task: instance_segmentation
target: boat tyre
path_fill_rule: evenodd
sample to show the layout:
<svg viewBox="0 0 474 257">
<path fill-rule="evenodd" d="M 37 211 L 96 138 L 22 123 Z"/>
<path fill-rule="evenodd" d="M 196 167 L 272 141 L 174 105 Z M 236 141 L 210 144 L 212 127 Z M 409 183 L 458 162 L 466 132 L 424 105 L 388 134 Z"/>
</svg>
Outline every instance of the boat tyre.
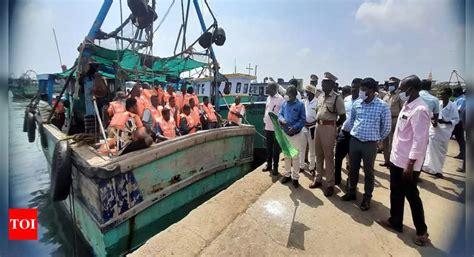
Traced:
<svg viewBox="0 0 474 257">
<path fill-rule="evenodd" d="M 43 148 L 47 149 L 48 147 L 47 137 L 45 135 L 44 128 L 43 124 L 39 124 L 38 129 L 40 135 L 40 139 L 41 145 Z"/>
<path fill-rule="evenodd" d="M 27 127 L 28 141 L 31 143 L 35 141 L 36 127 L 35 117 L 33 113 L 29 112 L 27 112 Z"/>
<path fill-rule="evenodd" d="M 71 155 L 71 151 L 68 140 L 57 141 L 54 151 L 53 156 L 51 176 L 51 196 L 53 201 L 61 201 L 66 199 L 69 193 L 72 180 L 71 176 L 72 170 Z"/>
</svg>

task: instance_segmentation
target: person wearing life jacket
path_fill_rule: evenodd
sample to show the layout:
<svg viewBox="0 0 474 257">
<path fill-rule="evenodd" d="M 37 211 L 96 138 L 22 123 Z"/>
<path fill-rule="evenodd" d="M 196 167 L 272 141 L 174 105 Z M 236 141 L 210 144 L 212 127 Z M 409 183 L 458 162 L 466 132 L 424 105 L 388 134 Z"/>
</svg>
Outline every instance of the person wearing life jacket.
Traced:
<svg viewBox="0 0 474 257">
<path fill-rule="evenodd" d="M 122 113 L 126 111 L 125 105 L 126 97 L 125 93 L 122 91 L 117 91 L 116 94 L 114 101 L 110 102 L 108 107 L 107 112 L 109 116 L 109 118 L 111 118 L 117 113 Z"/>
<path fill-rule="evenodd" d="M 164 107 L 162 111 L 162 117 L 158 120 L 156 129 L 155 130 L 156 136 L 158 140 L 158 141 L 162 141 L 171 139 L 176 137 L 177 135 L 177 131 L 176 124 L 175 120 L 171 117 L 170 113 L 170 109 L 166 107 Z"/>
<path fill-rule="evenodd" d="M 244 116 L 245 112 L 245 108 L 243 104 L 241 104 L 241 101 L 240 96 L 236 96 L 234 102 L 230 107 L 227 118 L 230 123 L 231 121 L 231 125 L 240 125 L 241 123 L 241 121 Z"/>
<path fill-rule="evenodd" d="M 138 115 L 138 111 L 137 100 L 134 98 L 130 98 L 126 100 L 126 112 L 115 114 L 109 125 L 109 138 L 114 138 L 113 143 L 110 147 L 115 147 L 115 152 L 120 155 L 149 147 L 153 142 L 152 138 L 146 131 L 141 119 Z"/>
<path fill-rule="evenodd" d="M 202 129 L 201 116 L 202 118 L 201 112 L 199 108 L 195 103 L 194 98 L 192 98 L 189 100 L 189 104 L 191 112 L 191 116 L 192 116 L 196 126 L 198 130 L 201 129 Z"/>
<path fill-rule="evenodd" d="M 180 124 L 179 128 L 180 132 L 181 135 L 185 135 L 195 133 L 197 130 L 196 122 L 195 122 L 193 117 L 191 114 L 191 110 L 190 105 L 186 104 L 183 107 L 183 111 L 180 115 Z"/>
<path fill-rule="evenodd" d="M 164 101 L 163 97 L 165 92 L 164 91 L 162 87 L 158 82 L 159 81 L 154 81 L 153 86 L 157 96 L 158 96 L 158 104 L 162 106 L 164 106 Z"/>
<path fill-rule="evenodd" d="M 184 102 L 184 98 L 186 94 L 186 87 L 187 87 L 185 83 L 183 83 L 180 88 L 180 91 L 175 93 L 176 100 L 176 104 L 178 107 L 181 112 L 183 110 Z"/>
<path fill-rule="evenodd" d="M 145 102 L 141 96 L 141 85 L 138 81 L 133 87 L 131 91 L 130 92 L 130 98 L 136 99 L 137 103 L 137 113 L 141 118 L 142 116 L 146 106 Z"/>
<path fill-rule="evenodd" d="M 144 84 L 143 82 L 141 96 L 142 100 L 147 104 L 145 105 L 151 105 L 151 96 L 156 95 L 157 95 L 156 91 L 153 89 L 151 87 L 148 83 L 145 82 Z"/>
<path fill-rule="evenodd" d="M 174 93 L 174 89 L 172 85 L 170 84 L 167 85 L 167 89 L 166 91 L 163 95 L 163 101 L 164 101 L 163 105 L 165 105 L 169 103 L 169 98 L 172 97 L 176 97 L 176 94 Z"/>
<path fill-rule="evenodd" d="M 56 126 L 59 130 L 61 130 L 65 122 L 65 111 L 66 113 L 65 107 L 63 102 L 58 95 L 57 97 L 52 100 L 52 105 L 53 107 L 58 103 L 54 111 L 54 115 L 52 120 L 51 121 L 52 124 Z"/>
<path fill-rule="evenodd" d="M 168 107 L 166 108 L 170 109 L 170 114 L 172 118 L 176 121 L 176 126 L 179 126 L 179 121 L 180 111 L 177 105 L 176 104 L 175 98 L 176 97 L 173 96 L 169 97 L 169 103 L 164 107 Z"/>
<path fill-rule="evenodd" d="M 202 112 L 203 110 L 204 116 L 205 121 L 206 119 L 207 125 L 206 129 L 208 129 L 217 128 L 218 126 L 218 118 L 217 118 L 219 115 L 215 110 L 213 106 L 209 101 L 209 97 L 208 96 L 204 96 L 203 99 L 203 104 L 200 105 Z"/>
<path fill-rule="evenodd" d="M 197 95 L 195 94 L 194 93 L 194 89 L 193 87 L 189 87 L 188 89 L 187 87 L 187 92 L 185 96 L 183 101 L 183 105 L 186 104 L 190 104 L 190 99 L 194 99 L 195 105 L 198 106 L 199 106 L 199 100 Z"/>
<path fill-rule="evenodd" d="M 151 131 L 155 131 L 155 128 L 160 117 L 161 119 L 162 115 L 162 108 L 163 107 L 158 104 L 158 96 L 156 95 L 152 95 L 150 101 L 151 99 L 151 104 L 145 109 L 144 114 L 142 118 L 142 120 L 145 126 Z"/>
</svg>

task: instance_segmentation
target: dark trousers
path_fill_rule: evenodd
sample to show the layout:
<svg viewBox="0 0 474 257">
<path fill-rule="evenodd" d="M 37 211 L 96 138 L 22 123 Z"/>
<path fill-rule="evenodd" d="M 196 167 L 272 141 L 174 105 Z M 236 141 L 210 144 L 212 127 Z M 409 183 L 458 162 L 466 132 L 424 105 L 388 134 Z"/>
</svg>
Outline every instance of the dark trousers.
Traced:
<svg viewBox="0 0 474 257">
<path fill-rule="evenodd" d="M 145 141 L 145 139 L 141 139 L 139 140 L 131 142 L 127 147 L 126 145 L 126 147 L 120 155 L 124 155 L 124 154 L 139 150 L 143 149 L 148 147 L 148 146 Z"/>
<path fill-rule="evenodd" d="M 350 146 L 350 141 L 351 137 L 350 132 L 345 131 L 341 129 L 338 135 L 337 140 L 335 152 L 335 183 L 338 184 L 341 182 L 341 174 L 342 164 L 343 160 L 349 152 Z"/>
<path fill-rule="evenodd" d="M 410 205 L 411 212 L 417 235 L 424 235 L 427 231 L 427 227 L 425 223 L 424 212 L 423 205 L 417 187 L 418 179 L 421 172 L 415 171 L 413 174 L 413 178 L 410 182 L 403 178 L 403 169 L 391 163 L 390 168 L 390 193 L 391 207 L 390 212 L 391 216 L 389 220 L 392 225 L 397 228 L 403 228 L 404 203 L 406 197 Z"/>
<path fill-rule="evenodd" d="M 265 130 L 266 144 L 267 164 L 268 167 L 271 168 L 273 167 L 274 171 L 278 169 L 279 157 L 281 151 L 278 143 L 276 140 L 274 131 L 271 131 Z"/>
<path fill-rule="evenodd" d="M 355 193 L 359 177 L 360 164 L 362 159 L 364 166 L 364 176 L 365 180 L 364 187 L 364 195 L 372 198 L 372 194 L 374 187 L 374 164 L 377 152 L 377 142 L 375 141 L 363 142 L 354 137 L 351 137 L 350 142 L 349 156 L 350 156 L 349 188 L 349 192 Z"/>
<path fill-rule="evenodd" d="M 465 141 L 464 128 L 462 123 L 460 121 L 455 127 L 453 131 L 453 135 L 454 135 L 457 142 L 459 146 L 460 151 L 459 155 L 465 158 Z"/>
</svg>

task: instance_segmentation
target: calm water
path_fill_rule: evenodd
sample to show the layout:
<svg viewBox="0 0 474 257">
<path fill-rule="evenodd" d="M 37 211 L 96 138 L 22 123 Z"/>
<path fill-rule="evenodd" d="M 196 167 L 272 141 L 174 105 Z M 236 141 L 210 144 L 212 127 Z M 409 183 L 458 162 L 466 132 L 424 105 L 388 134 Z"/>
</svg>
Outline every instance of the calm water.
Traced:
<svg viewBox="0 0 474 257">
<path fill-rule="evenodd" d="M 9 252 L 13 257 L 32 256 L 88 256 L 92 255 L 86 242 L 82 241 L 80 237 L 74 233 L 73 227 L 67 213 L 56 203 L 51 202 L 49 194 L 50 179 L 46 160 L 41 149 L 40 143 L 38 139 L 38 134 L 34 143 L 28 143 L 27 136 L 22 130 L 23 124 L 24 110 L 29 101 L 25 99 L 13 99 L 10 95 L 9 100 L 9 208 L 38 208 L 38 241 L 9 241 Z"/>
</svg>

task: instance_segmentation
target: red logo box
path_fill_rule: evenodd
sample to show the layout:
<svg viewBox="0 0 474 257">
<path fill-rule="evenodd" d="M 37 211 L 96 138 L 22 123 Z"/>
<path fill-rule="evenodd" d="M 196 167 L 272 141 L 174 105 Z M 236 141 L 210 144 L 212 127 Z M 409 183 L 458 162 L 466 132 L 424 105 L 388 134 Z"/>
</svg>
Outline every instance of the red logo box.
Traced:
<svg viewBox="0 0 474 257">
<path fill-rule="evenodd" d="M 38 235 L 37 230 L 38 225 L 37 222 L 37 209 L 9 209 L 9 240 L 37 240 Z"/>
</svg>

